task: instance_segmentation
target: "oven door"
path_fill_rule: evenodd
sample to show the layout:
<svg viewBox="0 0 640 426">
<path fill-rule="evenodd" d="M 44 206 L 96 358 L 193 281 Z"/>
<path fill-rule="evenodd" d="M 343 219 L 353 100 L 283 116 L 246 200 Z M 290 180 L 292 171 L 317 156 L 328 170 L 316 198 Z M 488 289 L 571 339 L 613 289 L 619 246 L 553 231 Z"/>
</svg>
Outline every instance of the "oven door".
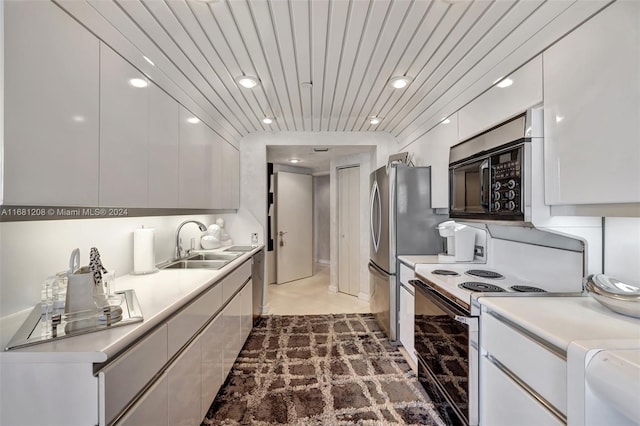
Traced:
<svg viewBox="0 0 640 426">
<path fill-rule="evenodd" d="M 468 311 L 448 299 L 420 280 L 412 280 L 415 290 L 415 339 L 414 346 L 418 361 L 418 378 L 446 423 L 452 425 L 478 425 L 478 371 L 477 348 L 471 346 L 477 338 L 478 318 L 472 317 Z"/>
</svg>

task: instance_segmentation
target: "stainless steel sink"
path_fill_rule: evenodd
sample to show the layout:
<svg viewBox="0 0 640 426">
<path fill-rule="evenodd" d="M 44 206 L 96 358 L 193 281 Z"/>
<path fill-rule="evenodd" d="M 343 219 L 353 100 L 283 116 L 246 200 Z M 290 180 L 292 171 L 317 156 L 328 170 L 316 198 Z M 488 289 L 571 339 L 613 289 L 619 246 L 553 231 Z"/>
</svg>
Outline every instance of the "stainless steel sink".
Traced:
<svg viewBox="0 0 640 426">
<path fill-rule="evenodd" d="M 159 268 L 164 269 L 213 269 L 215 270 L 220 269 L 230 262 L 230 260 L 195 260 L 187 259 L 185 260 L 178 260 L 162 266 Z"/>
<path fill-rule="evenodd" d="M 231 261 L 235 259 L 242 254 L 236 253 L 229 253 L 225 254 L 217 253 L 211 253 L 197 252 L 189 255 L 186 260 L 216 260 Z"/>
</svg>

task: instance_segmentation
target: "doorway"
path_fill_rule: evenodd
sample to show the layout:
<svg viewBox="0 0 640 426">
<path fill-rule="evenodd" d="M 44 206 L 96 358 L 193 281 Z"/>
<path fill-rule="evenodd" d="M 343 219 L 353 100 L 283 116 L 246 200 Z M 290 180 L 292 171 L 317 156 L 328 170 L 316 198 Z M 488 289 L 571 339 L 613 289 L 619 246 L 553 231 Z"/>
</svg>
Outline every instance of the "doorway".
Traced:
<svg viewBox="0 0 640 426">
<path fill-rule="evenodd" d="M 313 202 L 312 179 L 311 175 L 277 171 L 276 177 L 276 282 L 280 284 L 308 277 L 313 274 Z"/>
<path fill-rule="evenodd" d="M 360 204 L 360 167 L 356 165 L 337 169 L 338 229 L 338 291 L 357 297 L 360 291 Z"/>
</svg>

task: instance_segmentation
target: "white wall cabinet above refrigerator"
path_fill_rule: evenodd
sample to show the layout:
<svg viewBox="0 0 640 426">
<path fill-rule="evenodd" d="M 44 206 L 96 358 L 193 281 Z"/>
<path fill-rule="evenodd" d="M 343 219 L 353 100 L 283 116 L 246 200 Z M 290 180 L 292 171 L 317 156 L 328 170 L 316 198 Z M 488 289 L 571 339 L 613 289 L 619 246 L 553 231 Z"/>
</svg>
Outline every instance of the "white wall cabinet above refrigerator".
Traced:
<svg viewBox="0 0 640 426">
<path fill-rule="evenodd" d="M 621 1 L 614 3 L 544 52 L 545 159 L 545 187 L 546 203 L 552 205 L 568 205 L 626 203 L 640 203 L 640 69 L 640 1 Z"/>
<path fill-rule="evenodd" d="M 99 152 L 99 40 L 51 2 L 25 2 L 9 1 L 0 5 L 4 10 L 4 115 L 4 205 L 51 205 L 94 206 L 98 204 Z"/>
</svg>

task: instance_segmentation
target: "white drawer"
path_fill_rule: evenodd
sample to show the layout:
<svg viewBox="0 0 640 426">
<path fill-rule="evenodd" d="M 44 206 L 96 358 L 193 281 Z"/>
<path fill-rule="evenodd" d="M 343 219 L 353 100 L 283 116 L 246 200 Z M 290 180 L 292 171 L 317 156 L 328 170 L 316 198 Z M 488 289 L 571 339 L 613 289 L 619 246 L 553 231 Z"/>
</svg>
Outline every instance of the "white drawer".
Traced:
<svg viewBox="0 0 640 426">
<path fill-rule="evenodd" d="M 165 373 L 136 403 L 117 423 L 117 426 L 168 426 L 168 381 L 167 376 Z"/>
<path fill-rule="evenodd" d="M 564 425 L 564 422 L 549 411 L 531 395 L 504 373 L 492 362 L 483 356 L 480 361 L 480 424 L 490 426 L 543 426 L 550 425 L 557 426 Z"/>
<path fill-rule="evenodd" d="M 566 394 L 567 373 L 566 360 L 562 358 L 530 337 L 497 318 L 492 313 L 483 313 L 480 318 L 480 342 L 482 349 L 504 366 L 562 413 L 566 415 L 567 411 Z"/>
<path fill-rule="evenodd" d="M 221 284 L 217 284 L 210 289 L 181 311 L 168 321 L 168 357 L 170 358 L 178 352 L 184 345 L 221 307 L 223 303 L 223 290 Z"/>
<path fill-rule="evenodd" d="M 251 260 L 248 260 L 244 263 L 225 278 L 223 279 L 222 284 L 222 297 L 225 303 L 230 299 L 251 276 L 252 271 L 251 266 Z"/>
<path fill-rule="evenodd" d="M 105 419 L 107 423 L 111 422 L 115 416 L 119 414 L 133 398 L 154 376 L 164 366 L 168 359 L 167 354 L 167 326 L 163 325 L 121 355 L 99 373 L 99 378 L 104 384 L 104 401 Z"/>
<path fill-rule="evenodd" d="M 415 274 L 413 269 L 404 264 L 400 262 L 400 272 L 399 274 L 400 278 L 400 282 L 403 284 L 408 285 L 408 281 L 413 279 L 415 278 Z"/>
</svg>

